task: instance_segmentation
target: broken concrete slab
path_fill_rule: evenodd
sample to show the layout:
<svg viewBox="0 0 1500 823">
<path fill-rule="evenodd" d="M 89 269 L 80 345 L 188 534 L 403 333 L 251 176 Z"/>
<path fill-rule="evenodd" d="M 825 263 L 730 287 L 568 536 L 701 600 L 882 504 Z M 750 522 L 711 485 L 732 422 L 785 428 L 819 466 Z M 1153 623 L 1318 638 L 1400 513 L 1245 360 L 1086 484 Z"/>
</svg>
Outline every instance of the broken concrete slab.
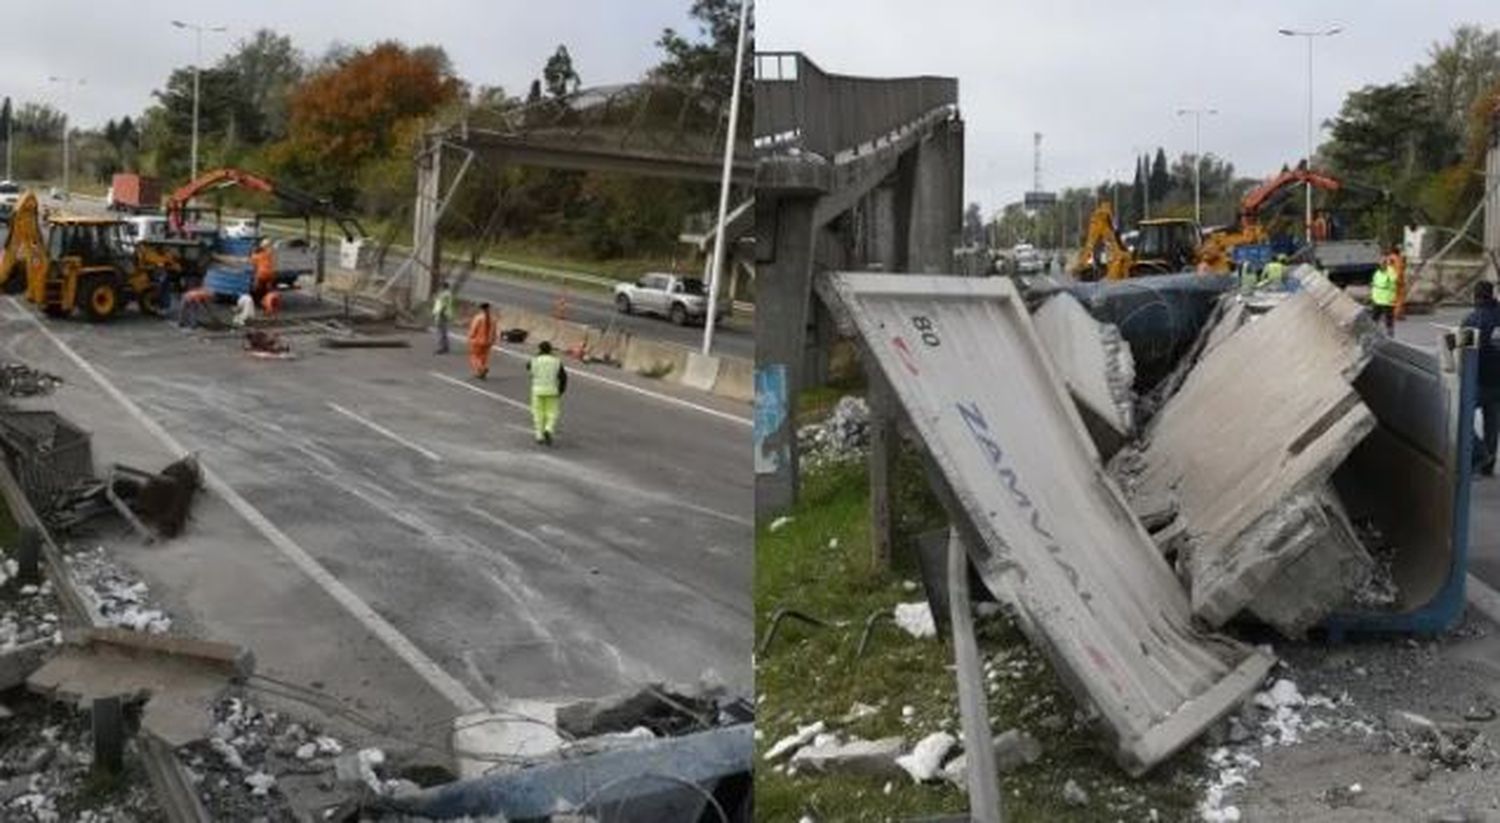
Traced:
<svg viewBox="0 0 1500 823">
<path fill-rule="evenodd" d="M 1185 560 L 1194 614 L 1217 627 L 1250 605 L 1260 591 L 1310 549 L 1340 543 L 1335 526 L 1305 495 L 1318 495 L 1350 452 L 1375 428 L 1375 419 L 1350 382 L 1371 359 L 1372 330 L 1358 306 L 1321 278 L 1308 278 L 1302 291 L 1289 295 L 1279 307 L 1236 331 L 1203 356 L 1150 425 L 1130 479 L 1135 495 L 1175 492 L 1192 539 Z M 1320 590 L 1329 610 L 1338 605 L 1344 582 L 1327 578 L 1306 581 L 1302 591 Z M 1299 613 L 1287 626 L 1305 623 L 1309 616 Z M 1267 610 L 1284 611 L 1285 603 Z"/>
<path fill-rule="evenodd" d="M 1135 368 L 1130 349 L 1115 326 L 1095 320 L 1074 296 L 1062 292 L 1048 300 L 1035 311 L 1032 318 L 1044 349 L 1075 400 L 1081 407 L 1090 432 L 1102 453 L 1111 454 L 1133 435 L 1135 429 L 1134 392 Z"/>
<path fill-rule="evenodd" d="M 557 704 L 540 701 L 515 700 L 508 703 L 500 710 L 466 714 L 455 719 L 452 746 L 461 779 L 479 778 L 492 773 L 518 769 L 533 762 L 555 760 L 564 742 L 557 725 Z"/>
<path fill-rule="evenodd" d="M 707 725 L 706 719 L 713 717 L 716 709 L 715 701 L 725 692 L 721 684 L 690 685 L 657 683 L 645 685 L 633 690 L 595 699 L 583 700 L 557 705 L 555 712 L 557 727 L 566 735 L 573 738 L 589 737 L 613 732 L 624 732 L 639 726 L 655 728 L 659 726 L 680 727 L 686 722 Z M 667 728 L 662 731 L 676 731 L 681 729 Z"/>
<path fill-rule="evenodd" d="M 1282 548 L 1267 546 L 1266 552 L 1250 554 L 1263 558 L 1288 549 L 1297 552 L 1299 543 L 1308 540 L 1316 541 L 1285 566 L 1256 593 L 1248 608 L 1255 616 L 1288 637 L 1300 637 L 1334 611 L 1348 605 L 1354 592 L 1364 585 L 1374 571 L 1375 563 L 1360 541 L 1342 505 L 1330 486 L 1318 492 L 1297 496 L 1276 512 L 1268 513 L 1267 520 L 1278 535 L 1276 540 Z M 1259 531 L 1253 526 L 1249 533 L 1255 535 Z M 1288 528 L 1301 534 L 1288 534 Z"/>
<path fill-rule="evenodd" d="M 988 588 L 1014 608 L 1018 622 L 1081 704 L 1094 705 L 1115 743 L 1117 760 L 1132 774 L 1143 773 L 1194 738 L 1253 691 L 1272 663 L 1270 657 L 1224 636 L 1210 634 L 1194 625 L 1182 587 L 1100 463 L 1077 409 L 1048 359 L 1013 283 L 1001 278 L 836 274 L 832 285 L 856 326 L 870 364 L 891 387 L 929 461 L 934 484 Z"/>
<path fill-rule="evenodd" d="M 163 635 L 150 635 L 115 629 L 93 629 L 69 634 L 53 656 L 26 680 L 29 690 L 86 707 L 99 699 L 118 697 L 146 700 L 140 727 L 174 748 L 207 737 L 213 724 L 212 705 L 232 682 L 253 673 L 253 656 L 238 646 Z"/>
<path fill-rule="evenodd" d="M 41 666 L 54 647 L 53 641 L 49 638 L 34 641 L 21 645 L 0 654 L 0 693 L 25 683 L 27 678 Z"/>
<path fill-rule="evenodd" d="M 844 774 L 883 778 L 899 776 L 904 772 L 895 760 L 902 754 L 905 744 L 903 737 L 895 736 L 874 740 L 856 739 L 841 743 L 833 742 L 820 746 L 811 746 L 800 749 L 791 757 L 790 765 L 798 770 L 826 774 Z"/>
</svg>

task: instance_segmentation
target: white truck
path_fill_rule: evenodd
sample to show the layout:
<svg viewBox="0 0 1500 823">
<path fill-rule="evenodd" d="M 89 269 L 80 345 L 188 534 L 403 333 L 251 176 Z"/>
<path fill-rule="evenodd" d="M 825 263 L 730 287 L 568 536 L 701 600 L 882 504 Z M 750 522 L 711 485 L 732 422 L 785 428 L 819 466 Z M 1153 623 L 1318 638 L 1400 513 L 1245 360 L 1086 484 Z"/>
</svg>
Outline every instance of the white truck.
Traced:
<svg viewBox="0 0 1500 823">
<path fill-rule="evenodd" d="M 664 273 L 647 273 L 635 282 L 618 284 L 614 290 L 614 299 L 617 309 L 624 314 L 640 312 L 660 315 L 679 325 L 703 321 L 707 314 L 707 294 L 702 280 Z M 715 314 L 718 320 L 729 314 L 728 300 L 717 303 Z"/>
</svg>

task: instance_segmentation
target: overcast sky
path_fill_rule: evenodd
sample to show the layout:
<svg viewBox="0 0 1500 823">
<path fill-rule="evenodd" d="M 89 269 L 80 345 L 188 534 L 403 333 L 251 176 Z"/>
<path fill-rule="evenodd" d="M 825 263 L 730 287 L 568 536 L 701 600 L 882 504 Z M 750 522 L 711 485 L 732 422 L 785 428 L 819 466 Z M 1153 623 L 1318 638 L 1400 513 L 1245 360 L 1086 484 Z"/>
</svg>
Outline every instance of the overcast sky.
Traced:
<svg viewBox="0 0 1500 823">
<path fill-rule="evenodd" d="M 150 92 L 163 86 L 171 68 L 193 64 L 194 34 L 171 27 L 173 18 L 209 26 L 228 26 L 227 33 L 203 35 L 203 64 L 210 65 L 258 28 L 271 28 L 290 37 L 306 54 L 319 55 L 335 40 L 362 46 L 386 39 L 443 46 L 461 76 L 475 85 L 501 85 L 514 94 L 523 93 L 560 42 L 567 45 L 585 86 L 634 80 L 661 59 L 654 43 L 668 25 L 696 37 L 697 27 L 687 16 L 690 0 L 392 0 L 221 0 L 106 2 L 95 0 L 44 0 L 5 3 L 4 44 L 0 49 L 0 93 L 20 102 L 36 100 L 67 108 L 76 122 L 87 128 L 124 115 L 136 116 L 153 102 Z M 84 86 L 70 87 L 48 82 L 49 75 L 86 79 Z"/>
<path fill-rule="evenodd" d="M 1277 28 L 1316 29 L 1342 24 L 1344 33 L 1315 42 L 1315 119 L 1333 117 L 1347 90 L 1398 80 L 1458 23 L 1472 22 L 1500 29 L 1500 3 L 1495 0 L 1427 0 L 1412 2 L 1258 0 L 1254 3 L 1201 0 L 1051 0 L 1019 3 L 1002 0 L 764 0 L 757 7 L 757 49 L 805 51 L 824 71 L 871 76 L 956 75 L 966 128 L 966 200 L 979 201 L 990 214 L 1032 187 L 1032 132 L 1043 132 L 1043 187 L 1051 190 L 1097 183 L 1112 175 L 1129 181 L 1138 151 L 1161 144 L 1171 156 L 1193 149 L 1193 118 L 1176 116 L 1178 108 L 1210 107 L 1220 114 L 1203 118 L 1202 149 L 1229 158 L 1241 176 L 1264 177 L 1305 154 L 1307 111 L 1307 41 L 1277 35 Z"/>
</svg>

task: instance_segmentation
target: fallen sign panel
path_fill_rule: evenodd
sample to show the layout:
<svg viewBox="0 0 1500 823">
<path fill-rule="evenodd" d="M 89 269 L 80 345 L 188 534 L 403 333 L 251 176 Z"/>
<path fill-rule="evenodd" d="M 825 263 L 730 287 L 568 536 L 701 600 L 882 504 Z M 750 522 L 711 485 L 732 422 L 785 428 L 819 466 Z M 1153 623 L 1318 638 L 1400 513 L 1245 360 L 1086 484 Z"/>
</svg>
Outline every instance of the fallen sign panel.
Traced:
<svg viewBox="0 0 1500 823">
<path fill-rule="evenodd" d="M 1082 705 L 1095 705 L 1116 742 L 1116 758 L 1129 773 L 1140 774 L 1165 759 L 1256 689 L 1274 661 L 1268 655 L 1194 626 L 1185 593 L 1112 480 L 1104 473 L 1080 416 L 1045 354 L 1019 294 L 1008 280 L 904 275 L 837 274 L 831 280 L 876 368 L 890 385 L 923 445 L 939 492 L 987 586 L 1016 609 L 1023 627 Z"/>
</svg>

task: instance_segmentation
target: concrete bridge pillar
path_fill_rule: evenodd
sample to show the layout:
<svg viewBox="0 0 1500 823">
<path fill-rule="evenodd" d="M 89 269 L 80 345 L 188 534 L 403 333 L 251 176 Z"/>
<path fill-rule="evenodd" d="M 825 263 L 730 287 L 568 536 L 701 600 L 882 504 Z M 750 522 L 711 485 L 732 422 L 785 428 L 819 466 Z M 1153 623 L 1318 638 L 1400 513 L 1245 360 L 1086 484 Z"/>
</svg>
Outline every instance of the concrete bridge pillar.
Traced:
<svg viewBox="0 0 1500 823">
<path fill-rule="evenodd" d="M 804 382 L 806 338 L 817 230 L 814 217 L 816 194 L 781 195 L 761 189 L 756 196 L 757 249 L 756 310 L 754 316 L 756 348 L 754 431 L 755 503 L 758 516 L 787 510 L 797 499 L 799 483 L 799 457 L 795 442 L 795 401 Z"/>
<path fill-rule="evenodd" d="M 419 306 L 431 299 L 439 267 L 440 255 L 437 231 L 441 176 L 441 142 L 430 142 L 417 159 L 417 194 L 413 219 L 413 244 L 416 257 L 410 278 L 409 299 L 408 306 Z"/>
<path fill-rule="evenodd" d="M 940 126 L 919 145 L 915 152 L 915 167 L 911 172 L 911 187 L 907 220 L 908 251 L 907 270 L 915 273 L 942 274 L 954 272 L 953 250 L 960 242 L 963 210 L 963 126 L 960 120 L 952 120 Z M 902 174 L 898 169 L 898 184 Z"/>
</svg>

